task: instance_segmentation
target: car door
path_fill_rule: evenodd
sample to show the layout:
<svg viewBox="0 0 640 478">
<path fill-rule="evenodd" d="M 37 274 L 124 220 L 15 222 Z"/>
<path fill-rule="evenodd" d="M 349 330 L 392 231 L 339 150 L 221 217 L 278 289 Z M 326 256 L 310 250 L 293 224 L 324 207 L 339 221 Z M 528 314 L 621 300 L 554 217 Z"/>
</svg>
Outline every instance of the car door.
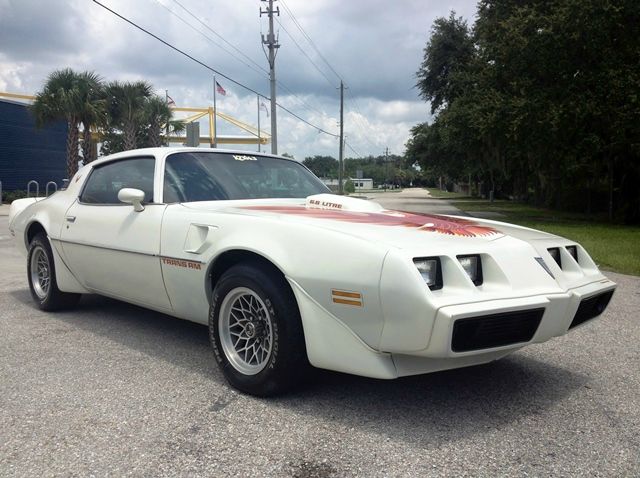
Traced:
<svg viewBox="0 0 640 478">
<path fill-rule="evenodd" d="M 132 157 L 106 163 L 93 168 L 78 198 L 67 211 L 61 236 L 63 248 L 69 266 L 78 279 L 90 290 L 163 311 L 171 311 L 171 306 L 163 283 L 160 262 L 160 230 L 163 215 L 166 205 L 153 202 L 155 166 L 155 157 Z M 144 210 L 137 212 L 132 205 L 118 201 L 118 192 L 123 188 L 141 189 L 145 194 Z"/>
</svg>

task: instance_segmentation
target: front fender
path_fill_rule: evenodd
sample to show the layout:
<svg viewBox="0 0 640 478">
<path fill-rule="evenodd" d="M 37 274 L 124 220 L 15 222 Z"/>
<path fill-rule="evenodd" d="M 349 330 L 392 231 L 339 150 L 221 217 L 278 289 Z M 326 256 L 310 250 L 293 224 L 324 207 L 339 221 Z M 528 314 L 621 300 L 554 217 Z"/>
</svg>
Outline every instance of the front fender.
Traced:
<svg viewBox="0 0 640 478">
<path fill-rule="evenodd" d="M 188 261 L 196 261 L 201 270 L 177 267 L 171 264 L 163 265 L 164 279 L 177 315 L 206 323 L 211 287 L 207 275 L 208 268 L 221 254 L 233 250 L 250 251 L 265 258 L 297 284 L 324 309 L 351 329 L 370 347 L 377 347 L 383 327 L 383 318 L 380 307 L 379 284 L 381 270 L 387 247 L 352 236 L 312 225 L 297 224 L 270 217 L 261 217 L 195 210 L 177 206 L 168 208 L 163 221 L 161 255 Z M 360 295 L 357 303 L 349 304 L 336 300 L 336 290 Z M 201 228 L 202 234 L 189 234 L 193 227 Z M 197 287 L 198 293 L 194 302 L 194 291 Z"/>
</svg>

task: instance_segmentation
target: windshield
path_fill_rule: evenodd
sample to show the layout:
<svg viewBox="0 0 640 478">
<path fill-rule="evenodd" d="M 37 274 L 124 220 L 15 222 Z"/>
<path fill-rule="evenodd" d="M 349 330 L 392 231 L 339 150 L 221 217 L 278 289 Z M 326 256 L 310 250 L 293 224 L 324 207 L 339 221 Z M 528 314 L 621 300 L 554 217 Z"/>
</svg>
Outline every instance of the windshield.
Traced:
<svg viewBox="0 0 640 478">
<path fill-rule="evenodd" d="M 166 159 L 164 181 L 164 202 L 185 202 L 219 200 L 267 198 L 304 198 L 310 195 L 329 192 L 328 188 L 315 176 L 303 166 L 295 161 L 257 155 L 214 152 L 186 152 L 169 155 Z"/>
</svg>

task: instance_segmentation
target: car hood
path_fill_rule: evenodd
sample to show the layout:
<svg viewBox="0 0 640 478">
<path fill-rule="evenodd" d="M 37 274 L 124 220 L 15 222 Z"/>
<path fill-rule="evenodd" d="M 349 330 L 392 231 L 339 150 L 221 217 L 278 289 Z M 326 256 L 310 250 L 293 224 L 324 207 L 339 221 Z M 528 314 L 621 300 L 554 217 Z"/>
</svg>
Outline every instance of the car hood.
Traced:
<svg viewBox="0 0 640 478">
<path fill-rule="evenodd" d="M 192 209 L 222 213 L 269 218 L 288 224 L 298 224 L 322 228 L 399 248 L 411 248 L 424 247 L 426 243 L 435 246 L 441 242 L 452 246 L 452 242 L 463 244 L 474 244 L 493 241 L 509 236 L 526 241 L 553 237 L 546 233 L 518 226 L 475 218 L 388 210 L 374 202 L 360 199 L 327 194 L 322 194 L 303 199 L 266 199 L 200 202 L 182 204 Z"/>
</svg>

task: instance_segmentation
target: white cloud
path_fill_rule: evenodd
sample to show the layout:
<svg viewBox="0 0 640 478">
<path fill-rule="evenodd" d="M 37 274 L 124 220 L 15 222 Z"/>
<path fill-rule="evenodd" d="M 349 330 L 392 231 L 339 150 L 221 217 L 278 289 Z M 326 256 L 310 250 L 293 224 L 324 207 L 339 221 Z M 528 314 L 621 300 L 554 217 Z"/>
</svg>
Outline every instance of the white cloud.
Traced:
<svg viewBox="0 0 640 478">
<path fill-rule="evenodd" d="M 378 155 L 388 146 L 393 153 L 402 153 L 411 127 L 428 118 L 428 107 L 416 96 L 415 76 L 431 24 L 437 16 L 446 16 L 451 9 L 471 20 L 475 10 L 475 1 L 432 2 L 421 0 L 386 1 L 288 0 L 280 2 L 279 35 L 281 45 L 276 62 L 278 79 L 290 89 L 278 88 L 278 101 L 313 124 L 333 133 L 338 133 L 339 104 L 338 79 L 299 32 L 283 5 L 288 6 L 323 55 L 350 86 L 345 105 L 345 132 L 348 144 L 361 155 Z M 207 106 L 211 103 L 212 73 L 134 28 L 88 0 L 28 0 L 14 1 L 0 0 L 0 90 L 31 94 L 40 89 L 46 77 L 52 70 L 69 66 L 81 70 L 94 70 L 109 80 L 148 79 L 162 95 L 166 89 L 180 106 Z M 266 4 L 257 0 L 240 0 L 233 2 L 205 0 L 179 0 L 196 16 L 258 64 L 258 68 L 194 19 L 172 0 L 100 0 L 108 6 L 209 65 L 264 94 L 269 92 L 268 78 L 259 68 L 268 68 L 260 41 L 260 32 L 266 30 L 266 17 L 259 17 L 258 10 Z M 338 140 L 300 122 L 283 111 L 278 111 L 279 151 L 292 153 L 298 158 L 316 154 L 338 155 Z M 256 97 L 224 78 L 218 79 L 230 94 L 218 103 L 220 110 L 248 123 L 257 125 Z M 297 48 L 284 30 L 288 31 L 325 74 L 321 75 Z M 223 123 L 219 125 L 220 134 L 240 134 L 239 130 Z M 269 119 L 262 115 L 262 126 L 270 130 Z M 203 34 L 233 54 L 228 53 L 205 38 Z M 193 25 L 192 30 L 178 16 Z M 348 147 L 345 155 L 353 155 Z"/>
</svg>

